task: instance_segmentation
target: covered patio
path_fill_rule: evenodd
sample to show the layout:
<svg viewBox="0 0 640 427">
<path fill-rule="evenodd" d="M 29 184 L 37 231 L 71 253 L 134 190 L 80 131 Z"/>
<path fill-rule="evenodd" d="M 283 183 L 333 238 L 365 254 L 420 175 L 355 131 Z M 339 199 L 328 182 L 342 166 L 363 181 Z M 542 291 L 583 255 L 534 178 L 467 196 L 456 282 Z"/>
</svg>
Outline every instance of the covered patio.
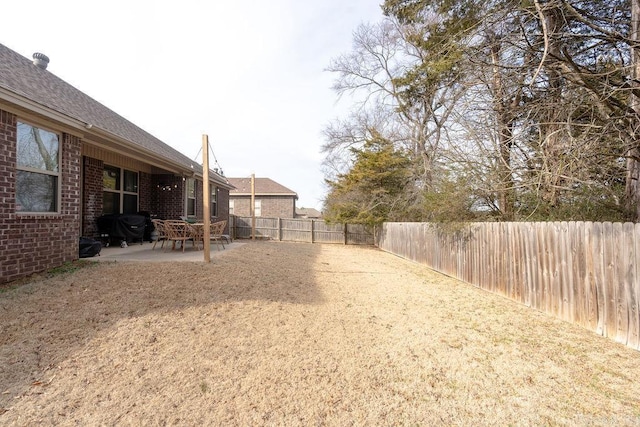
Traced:
<svg viewBox="0 0 640 427">
<path fill-rule="evenodd" d="M 133 261 L 144 262 L 204 262 L 204 252 L 201 245 L 200 248 L 194 247 L 192 242 L 187 242 L 184 253 L 180 248 L 172 250 L 171 243 L 165 243 L 164 248 L 161 248 L 160 241 L 153 250 L 154 244 L 146 241 L 141 244 L 137 243 L 130 244 L 126 247 L 114 246 L 103 247 L 99 256 L 85 259 L 103 262 L 129 262 Z M 216 244 L 212 242 L 210 249 L 210 257 L 213 263 L 215 258 L 226 252 L 241 247 L 247 243 L 240 241 L 232 241 L 234 242 L 224 244 L 224 250 L 222 247 L 218 248 Z"/>
</svg>

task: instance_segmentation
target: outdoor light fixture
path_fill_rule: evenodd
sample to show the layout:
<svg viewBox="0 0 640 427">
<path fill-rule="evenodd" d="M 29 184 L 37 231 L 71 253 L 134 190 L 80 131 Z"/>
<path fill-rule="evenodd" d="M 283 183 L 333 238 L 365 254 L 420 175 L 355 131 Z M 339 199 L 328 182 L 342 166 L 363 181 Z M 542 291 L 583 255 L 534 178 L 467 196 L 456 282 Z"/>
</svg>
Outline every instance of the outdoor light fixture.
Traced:
<svg viewBox="0 0 640 427">
<path fill-rule="evenodd" d="M 157 188 L 161 190 L 162 191 L 170 191 L 175 188 L 176 190 L 178 187 L 177 183 L 173 185 L 164 183 L 161 183 L 157 185 Z"/>
</svg>

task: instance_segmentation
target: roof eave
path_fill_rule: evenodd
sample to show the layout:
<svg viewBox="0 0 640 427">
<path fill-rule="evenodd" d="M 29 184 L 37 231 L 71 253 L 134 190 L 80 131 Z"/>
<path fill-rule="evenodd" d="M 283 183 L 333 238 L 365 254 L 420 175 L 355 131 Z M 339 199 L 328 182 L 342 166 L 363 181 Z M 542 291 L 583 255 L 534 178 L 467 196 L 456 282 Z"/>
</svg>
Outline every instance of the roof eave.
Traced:
<svg viewBox="0 0 640 427">
<path fill-rule="evenodd" d="M 102 140 L 107 141 L 101 145 L 106 149 L 116 149 L 120 152 L 131 157 L 136 158 L 149 164 L 184 176 L 195 176 L 198 171 L 185 165 L 162 156 L 158 156 L 156 153 L 117 135 L 109 131 L 93 126 L 85 135 L 89 136 L 93 135 Z M 194 161 L 192 166 L 199 165 Z M 91 140 L 86 143 L 93 143 Z"/>
<path fill-rule="evenodd" d="M 298 196 L 297 193 L 271 193 L 259 192 L 255 192 L 254 195 L 257 196 L 284 196 L 295 197 L 297 200 Z M 242 193 L 232 192 L 234 193 L 230 193 L 230 196 L 251 196 L 251 193 Z"/>
<path fill-rule="evenodd" d="M 232 184 L 229 183 L 225 177 L 216 173 L 212 171 L 210 171 L 209 176 L 209 181 L 214 183 L 218 185 L 220 187 L 224 188 L 228 190 L 231 190 L 235 188 Z M 195 176 L 201 179 L 205 179 L 202 173 L 196 173 Z"/>
<path fill-rule="evenodd" d="M 19 115 L 24 114 L 29 116 L 34 115 L 44 118 L 55 123 L 62 124 L 68 132 L 76 136 L 82 137 L 86 134 L 86 130 L 87 123 L 82 122 L 81 120 L 75 119 L 45 106 L 26 97 L 20 95 L 4 87 L 0 87 L 0 100 L 5 101 L 7 109 L 11 112 Z"/>
<path fill-rule="evenodd" d="M 63 125 L 65 131 L 86 140 L 91 139 L 92 135 L 106 143 L 100 143 L 89 141 L 83 141 L 110 150 L 116 149 L 132 157 L 138 158 L 149 164 L 172 172 L 189 176 L 197 172 L 183 164 L 161 156 L 113 133 L 71 117 L 31 100 L 3 87 L 0 87 L 0 101 L 5 101 L 6 107 L 10 112 L 20 115 L 40 117 L 57 124 Z"/>
</svg>

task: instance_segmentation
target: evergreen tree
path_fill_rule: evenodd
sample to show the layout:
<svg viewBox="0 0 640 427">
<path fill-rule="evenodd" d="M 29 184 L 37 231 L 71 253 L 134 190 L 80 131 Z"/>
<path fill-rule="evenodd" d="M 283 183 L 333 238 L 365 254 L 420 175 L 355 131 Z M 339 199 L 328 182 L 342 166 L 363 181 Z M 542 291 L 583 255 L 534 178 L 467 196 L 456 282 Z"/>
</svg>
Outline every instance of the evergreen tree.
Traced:
<svg viewBox="0 0 640 427">
<path fill-rule="evenodd" d="M 351 148 L 353 166 L 347 173 L 338 175 L 336 180 L 327 182 L 331 188 L 325 202 L 325 217 L 328 221 L 367 224 L 372 225 L 386 221 L 405 220 L 407 203 L 403 196 L 406 188 L 410 183 L 409 165 L 410 161 L 404 153 L 396 149 L 391 141 L 374 132 L 372 138 L 366 141 L 363 148 Z"/>
</svg>

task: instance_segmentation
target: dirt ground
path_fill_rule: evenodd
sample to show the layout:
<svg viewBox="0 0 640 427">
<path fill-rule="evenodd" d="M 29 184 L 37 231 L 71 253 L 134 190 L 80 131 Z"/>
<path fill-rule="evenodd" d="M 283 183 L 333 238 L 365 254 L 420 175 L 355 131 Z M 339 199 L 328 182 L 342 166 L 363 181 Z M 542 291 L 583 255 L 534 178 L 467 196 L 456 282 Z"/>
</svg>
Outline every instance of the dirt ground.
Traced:
<svg viewBox="0 0 640 427">
<path fill-rule="evenodd" d="M 143 263 L 101 262 L 74 272 L 36 279 L 0 292 L 0 425 L 106 425 L 336 425 L 594 425 L 625 426 L 640 425 L 640 353 L 597 335 L 372 248 L 268 242 L 254 242 L 223 253 L 211 263 Z"/>
</svg>

